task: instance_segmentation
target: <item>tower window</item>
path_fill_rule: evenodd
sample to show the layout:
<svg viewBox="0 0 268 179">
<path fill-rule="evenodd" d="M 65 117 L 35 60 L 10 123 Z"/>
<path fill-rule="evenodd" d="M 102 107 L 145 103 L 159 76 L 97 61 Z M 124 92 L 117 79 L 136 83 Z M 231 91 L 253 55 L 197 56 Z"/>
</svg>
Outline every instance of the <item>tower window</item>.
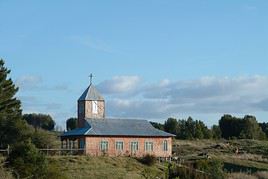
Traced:
<svg viewBox="0 0 268 179">
<path fill-rule="evenodd" d="M 92 113 L 94 114 L 98 114 L 98 101 L 92 101 Z"/>
</svg>

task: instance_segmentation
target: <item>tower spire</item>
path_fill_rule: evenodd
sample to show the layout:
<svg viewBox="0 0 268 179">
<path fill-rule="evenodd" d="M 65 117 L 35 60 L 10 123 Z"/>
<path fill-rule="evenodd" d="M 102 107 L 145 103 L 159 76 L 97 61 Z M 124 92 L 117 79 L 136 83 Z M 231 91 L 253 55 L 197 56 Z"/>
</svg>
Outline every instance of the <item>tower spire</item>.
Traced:
<svg viewBox="0 0 268 179">
<path fill-rule="evenodd" d="M 92 84 L 92 80 L 93 76 L 92 73 L 89 75 L 90 79 L 90 86 Z"/>
</svg>

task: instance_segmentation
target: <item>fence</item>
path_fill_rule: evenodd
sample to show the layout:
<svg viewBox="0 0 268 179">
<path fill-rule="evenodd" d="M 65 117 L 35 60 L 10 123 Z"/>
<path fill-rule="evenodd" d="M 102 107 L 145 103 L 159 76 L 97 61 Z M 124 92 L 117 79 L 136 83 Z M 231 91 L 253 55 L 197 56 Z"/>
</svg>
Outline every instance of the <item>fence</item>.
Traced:
<svg viewBox="0 0 268 179">
<path fill-rule="evenodd" d="M 53 155 L 51 156 L 56 155 L 80 155 L 85 153 L 85 149 L 56 149 L 46 148 L 44 149 L 37 149 L 41 152 L 47 155 Z M 5 149 L 0 149 L 0 155 L 2 154 L 4 156 L 8 156 L 10 154 L 10 150 L 11 151 L 9 146 Z"/>
<path fill-rule="evenodd" d="M 44 149 L 38 149 L 39 151 L 44 153 L 44 154 L 53 156 L 54 155 L 80 155 L 85 153 L 85 149 L 80 149 L 82 148 L 78 149 L 53 149 L 48 148 Z"/>
<path fill-rule="evenodd" d="M 8 144 L 8 147 L 5 149 L 0 149 L 0 154 L 5 155 L 7 155 L 8 156 L 10 152 L 10 148 Z"/>
</svg>

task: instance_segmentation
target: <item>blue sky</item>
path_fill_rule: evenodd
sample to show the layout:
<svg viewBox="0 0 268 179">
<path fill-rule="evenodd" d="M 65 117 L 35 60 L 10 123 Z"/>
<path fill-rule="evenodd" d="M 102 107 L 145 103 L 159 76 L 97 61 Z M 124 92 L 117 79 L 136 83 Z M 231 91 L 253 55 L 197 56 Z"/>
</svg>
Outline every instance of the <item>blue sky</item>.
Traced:
<svg viewBox="0 0 268 179">
<path fill-rule="evenodd" d="M 180 118 L 190 116 L 204 121 L 209 125 L 215 124 L 223 113 L 229 113 L 240 116 L 247 114 L 256 115 L 259 121 L 267 121 L 268 115 L 268 15 L 268 1 L 264 0 L 194 1 L 156 0 L 134 1 L 127 0 L 99 1 L 28 1 L 0 0 L 0 57 L 6 61 L 6 65 L 12 70 L 11 76 L 20 88 L 18 96 L 22 101 L 24 112 L 38 112 L 51 114 L 59 125 L 63 126 L 66 119 L 72 116 L 76 116 L 76 101 L 89 82 L 88 75 L 94 73 L 94 83 L 106 99 L 108 116 L 121 117 L 144 118 L 161 122 L 170 116 Z"/>
</svg>

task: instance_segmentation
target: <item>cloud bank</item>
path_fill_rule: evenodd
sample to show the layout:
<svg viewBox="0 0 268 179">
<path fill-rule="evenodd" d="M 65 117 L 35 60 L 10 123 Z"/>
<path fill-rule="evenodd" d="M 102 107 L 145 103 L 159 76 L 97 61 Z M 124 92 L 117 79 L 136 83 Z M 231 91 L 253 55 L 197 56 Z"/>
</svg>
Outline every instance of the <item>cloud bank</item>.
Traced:
<svg viewBox="0 0 268 179">
<path fill-rule="evenodd" d="M 142 82 L 140 77 L 136 76 L 118 76 L 102 82 L 98 86 L 102 93 L 108 97 L 107 102 L 107 108 L 108 115 L 120 117 L 153 118 L 157 118 L 157 119 L 170 116 L 177 116 L 180 114 L 189 114 L 187 115 L 198 113 L 210 114 L 219 113 L 239 113 L 244 114 L 253 113 L 259 111 L 268 111 L 268 77 L 257 75 L 255 76 L 223 77 L 216 77 L 210 76 L 192 80 L 182 80 L 172 81 L 168 79 L 164 79 L 158 82 L 149 84 Z"/>
</svg>

